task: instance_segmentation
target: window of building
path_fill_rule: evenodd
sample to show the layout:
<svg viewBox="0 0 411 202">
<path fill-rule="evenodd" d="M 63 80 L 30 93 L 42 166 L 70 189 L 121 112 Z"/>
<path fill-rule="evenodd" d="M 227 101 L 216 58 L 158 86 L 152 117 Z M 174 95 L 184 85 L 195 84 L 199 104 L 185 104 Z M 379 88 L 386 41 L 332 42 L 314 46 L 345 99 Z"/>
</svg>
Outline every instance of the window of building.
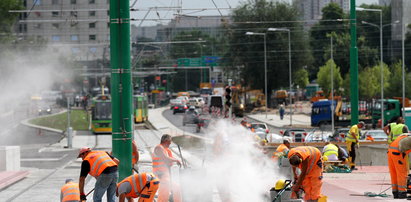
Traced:
<svg viewBox="0 0 411 202">
<path fill-rule="evenodd" d="M 110 22 L 107 23 L 107 28 L 110 28 Z"/>
<path fill-rule="evenodd" d="M 107 15 L 110 16 L 110 12 L 111 11 L 107 10 Z"/>
<path fill-rule="evenodd" d="M 52 41 L 60 41 L 61 37 L 58 35 L 53 35 L 52 37 Z"/>
<path fill-rule="evenodd" d="M 71 41 L 78 41 L 79 38 L 78 35 L 71 35 Z"/>
<path fill-rule="evenodd" d="M 53 11 L 52 13 L 52 17 L 58 17 L 59 16 L 59 12 L 57 11 Z"/>
<path fill-rule="evenodd" d="M 54 5 L 59 4 L 59 0 L 52 0 L 52 4 Z"/>
<path fill-rule="evenodd" d="M 89 35 L 89 40 L 96 40 L 96 35 Z"/>
<path fill-rule="evenodd" d="M 76 54 L 80 52 L 80 49 L 78 48 L 71 48 L 71 50 L 72 54 Z"/>
<path fill-rule="evenodd" d="M 76 17 L 77 17 L 77 11 L 71 11 L 70 14 L 71 16 Z"/>
<path fill-rule="evenodd" d="M 90 52 L 92 53 L 96 53 L 97 49 L 96 47 L 90 47 Z"/>
<path fill-rule="evenodd" d="M 89 0 L 89 4 L 95 4 L 95 0 Z"/>
<path fill-rule="evenodd" d="M 42 27 L 42 24 L 40 23 L 38 23 L 34 25 L 34 28 L 39 29 L 43 28 Z"/>
<path fill-rule="evenodd" d="M 89 16 L 96 16 L 96 11 L 89 11 Z"/>
<path fill-rule="evenodd" d="M 60 28 L 59 27 L 59 23 L 52 23 L 52 27 L 56 29 Z"/>
<path fill-rule="evenodd" d="M 40 5 L 41 5 L 41 0 L 33 0 L 33 5 L 37 5 L 35 6 Z"/>
<path fill-rule="evenodd" d="M 70 3 L 72 4 L 76 4 L 76 0 L 71 0 Z"/>
<path fill-rule="evenodd" d="M 96 27 L 96 23 L 89 23 L 89 28 L 95 28 Z"/>
</svg>

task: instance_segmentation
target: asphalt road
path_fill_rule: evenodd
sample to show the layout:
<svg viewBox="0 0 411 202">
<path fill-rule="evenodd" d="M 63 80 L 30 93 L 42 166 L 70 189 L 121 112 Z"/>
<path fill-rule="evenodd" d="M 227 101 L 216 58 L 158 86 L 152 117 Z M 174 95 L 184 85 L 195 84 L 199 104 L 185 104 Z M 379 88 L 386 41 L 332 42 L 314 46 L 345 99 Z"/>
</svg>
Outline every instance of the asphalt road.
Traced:
<svg viewBox="0 0 411 202">
<path fill-rule="evenodd" d="M 174 125 L 180 129 L 184 131 L 196 134 L 204 134 L 202 130 L 201 129 L 200 133 L 196 133 L 196 125 L 194 124 L 185 124 L 187 125 L 183 126 L 183 119 L 184 113 L 177 113 L 173 115 L 173 111 L 171 110 L 166 110 L 163 112 L 163 116 Z"/>
</svg>

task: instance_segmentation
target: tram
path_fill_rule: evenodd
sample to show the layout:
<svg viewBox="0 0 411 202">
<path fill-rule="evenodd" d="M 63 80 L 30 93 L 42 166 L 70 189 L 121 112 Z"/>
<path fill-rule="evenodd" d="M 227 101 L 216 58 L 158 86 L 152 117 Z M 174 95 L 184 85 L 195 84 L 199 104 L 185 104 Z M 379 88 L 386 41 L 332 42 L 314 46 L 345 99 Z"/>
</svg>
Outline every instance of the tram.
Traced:
<svg viewBox="0 0 411 202">
<path fill-rule="evenodd" d="M 148 120 L 148 100 L 147 96 L 141 95 L 134 95 L 133 98 L 134 107 L 134 111 L 135 123 L 142 123 Z"/>
<path fill-rule="evenodd" d="M 110 95 L 99 95 L 95 97 L 94 97 L 92 101 L 91 112 L 92 112 L 91 129 L 94 134 L 105 133 L 111 133 L 112 131 L 112 116 L 111 99 Z"/>
</svg>

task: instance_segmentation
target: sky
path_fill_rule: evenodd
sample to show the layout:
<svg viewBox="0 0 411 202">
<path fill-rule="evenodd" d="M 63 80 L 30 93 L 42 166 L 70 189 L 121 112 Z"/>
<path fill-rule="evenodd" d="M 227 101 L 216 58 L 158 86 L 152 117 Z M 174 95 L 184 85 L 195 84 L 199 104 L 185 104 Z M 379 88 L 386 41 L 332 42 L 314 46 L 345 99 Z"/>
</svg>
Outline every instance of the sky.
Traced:
<svg viewBox="0 0 411 202">
<path fill-rule="evenodd" d="M 196 9 L 211 8 L 215 10 L 202 11 L 196 10 L 183 10 L 182 14 L 195 16 L 204 15 L 221 15 L 219 14 L 225 15 L 229 13 L 230 8 L 234 8 L 247 0 L 130 0 L 130 6 L 134 4 L 133 9 L 141 9 L 141 11 L 132 11 L 131 16 L 138 20 L 133 24 L 144 26 L 149 26 L 159 24 L 167 24 L 168 20 L 172 18 L 176 14 L 176 10 L 169 9 L 165 9 L 165 7 L 177 7 L 180 1 L 183 9 Z M 378 0 L 357 0 L 355 4 L 359 5 L 364 3 L 369 4 L 374 4 L 378 3 Z M 141 20 L 146 16 L 145 20 L 141 24 Z M 220 10 L 215 9 L 217 6 Z M 157 9 L 153 8 L 157 6 Z M 149 8 L 152 8 L 149 12 Z"/>
</svg>

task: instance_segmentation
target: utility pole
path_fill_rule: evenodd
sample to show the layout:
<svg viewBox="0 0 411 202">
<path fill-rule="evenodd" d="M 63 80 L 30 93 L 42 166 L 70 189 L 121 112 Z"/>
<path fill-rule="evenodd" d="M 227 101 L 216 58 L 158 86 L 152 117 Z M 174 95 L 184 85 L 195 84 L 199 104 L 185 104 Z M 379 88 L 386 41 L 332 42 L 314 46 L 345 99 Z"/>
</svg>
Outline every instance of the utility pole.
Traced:
<svg viewBox="0 0 411 202">
<path fill-rule="evenodd" d="M 358 89 L 358 54 L 357 43 L 356 20 L 356 2 L 355 0 L 351 0 L 350 3 L 350 31 L 351 35 L 350 58 L 350 91 L 351 113 L 351 125 L 357 124 L 359 120 L 358 118 L 359 114 L 358 109 L 358 98 L 359 94 Z"/>
<path fill-rule="evenodd" d="M 67 98 L 67 148 L 72 148 L 72 130 L 73 130 L 71 126 L 71 120 L 70 122 L 71 118 L 70 117 L 71 113 L 70 104 L 70 100 L 68 96 Z"/>
<path fill-rule="evenodd" d="M 334 79 L 334 75 L 333 70 L 334 66 L 332 66 L 331 69 L 331 111 L 332 128 L 331 130 L 333 135 L 334 133 L 334 110 L 335 112 L 334 105 L 334 85 L 333 83 Z M 334 63 L 333 56 L 333 37 L 331 34 L 331 42 L 330 40 L 331 46 L 330 50 L 331 52 L 331 59 Z"/>
<path fill-rule="evenodd" d="M 131 70 L 130 51 L 131 47 L 130 40 L 130 13 L 129 0 L 110 0 L 110 43 L 111 65 L 112 69 L 111 76 L 112 117 L 112 137 L 113 155 L 120 160 L 119 169 L 119 181 L 131 175 L 132 173 L 132 164 L 131 160 L 132 148 L 131 144 L 133 133 L 132 120 L 132 99 Z"/>
</svg>

